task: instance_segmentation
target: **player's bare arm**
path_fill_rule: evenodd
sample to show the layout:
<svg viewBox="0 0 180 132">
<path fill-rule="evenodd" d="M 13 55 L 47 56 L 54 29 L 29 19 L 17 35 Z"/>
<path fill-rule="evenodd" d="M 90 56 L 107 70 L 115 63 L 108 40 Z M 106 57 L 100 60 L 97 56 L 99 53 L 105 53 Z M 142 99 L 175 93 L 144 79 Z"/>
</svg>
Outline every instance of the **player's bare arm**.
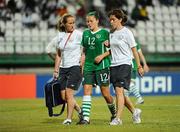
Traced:
<svg viewBox="0 0 180 132">
<path fill-rule="evenodd" d="M 95 63 L 99 64 L 104 58 L 110 55 L 110 51 L 111 50 L 107 51 L 104 53 L 100 55 L 95 58 Z"/>
</svg>

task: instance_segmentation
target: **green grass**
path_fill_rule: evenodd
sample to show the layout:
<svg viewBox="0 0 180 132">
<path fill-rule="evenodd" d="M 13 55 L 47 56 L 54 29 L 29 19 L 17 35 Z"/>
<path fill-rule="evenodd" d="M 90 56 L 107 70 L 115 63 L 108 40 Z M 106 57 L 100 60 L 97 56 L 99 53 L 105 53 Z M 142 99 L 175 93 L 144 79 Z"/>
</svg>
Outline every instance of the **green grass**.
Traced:
<svg viewBox="0 0 180 132">
<path fill-rule="evenodd" d="M 70 131 L 77 132 L 112 132 L 116 131 L 121 132 L 150 132 L 148 131 L 156 132 L 163 131 L 172 132 L 180 132 L 180 96 L 155 96 L 151 97 L 145 97 L 145 104 L 137 106 L 143 110 L 142 117 L 142 124 L 134 125 L 132 122 L 131 115 L 126 108 L 124 109 L 123 118 L 123 126 L 110 126 L 109 124 L 110 114 L 104 101 L 102 97 L 98 98 L 93 97 L 93 102 L 91 116 L 91 124 L 87 126 L 80 126 L 75 124 L 78 120 L 77 115 L 78 114 L 74 113 L 73 120 L 73 124 L 69 126 L 65 126 L 60 123 L 65 119 L 66 111 L 62 116 L 58 117 L 48 117 L 47 110 L 44 104 L 44 99 L 27 99 L 5 100 L 0 100 L 0 132 L 53 132 L 57 131 L 66 132 L 72 132 Z M 82 98 L 77 98 L 80 105 Z M 55 111 L 58 112 L 59 108 L 55 108 Z"/>
</svg>

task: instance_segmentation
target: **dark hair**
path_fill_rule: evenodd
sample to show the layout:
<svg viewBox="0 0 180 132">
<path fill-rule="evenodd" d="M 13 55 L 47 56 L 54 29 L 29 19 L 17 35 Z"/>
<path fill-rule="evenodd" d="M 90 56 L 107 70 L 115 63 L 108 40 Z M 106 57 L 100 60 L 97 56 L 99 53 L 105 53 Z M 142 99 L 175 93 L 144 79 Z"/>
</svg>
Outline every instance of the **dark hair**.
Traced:
<svg viewBox="0 0 180 132">
<path fill-rule="evenodd" d="M 127 16 L 123 11 L 124 10 L 119 9 L 115 9 L 113 10 L 108 13 L 108 17 L 110 17 L 110 15 L 114 15 L 116 18 L 121 19 L 122 19 L 122 20 L 121 24 L 124 25 L 126 24 L 124 23 L 126 23 L 128 19 Z"/>
<path fill-rule="evenodd" d="M 57 29 L 61 32 L 65 32 L 66 31 L 65 28 L 65 24 L 67 23 L 67 19 L 70 17 L 75 17 L 73 15 L 69 14 L 64 14 L 59 20 L 57 24 Z"/>
<path fill-rule="evenodd" d="M 100 17 L 98 12 L 97 11 L 93 11 L 91 12 L 90 12 L 86 15 L 89 16 L 93 16 L 97 19 L 99 19 L 99 17 Z"/>
</svg>

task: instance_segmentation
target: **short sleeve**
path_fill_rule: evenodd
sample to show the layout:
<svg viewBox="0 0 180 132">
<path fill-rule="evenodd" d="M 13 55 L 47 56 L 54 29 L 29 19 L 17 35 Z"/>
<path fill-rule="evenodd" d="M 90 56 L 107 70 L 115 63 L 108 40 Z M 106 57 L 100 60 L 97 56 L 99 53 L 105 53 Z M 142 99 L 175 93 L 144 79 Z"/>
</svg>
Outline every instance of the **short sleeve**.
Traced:
<svg viewBox="0 0 180 132">
<path fill-rule="evenodd" d="M 79 42 L 82 42 L 82 35 L 83 35 L 82 31 L 80 31 L 78 30 L 77 34 L 78 32 L 77 37 L 77 38 Z"/>
<path fill-rule="evenodd" d="M 81 44 L 84 48 L 84 33 L 83 31 L 81 40 Z"/>
<path fill-rule="evenodd" d="M 136 45 L 138 53 L 140 50 L 141 52 L 141 47 L 139 43 L 139 42 L 136 41 L 137 47 Z"/>
<path fill-rule="evenodd" d="M 57 42 L 58 38 L 57 36 L 55 37 L 50 41 L 46 47 L 46 53 L 50 53 L 56 50 L 57 46 Z"/>
<path fill-rule="evenodd" d="M 106 32 L 107 39 L 105 40 L 108 40 L 110 44 L 110 35 L 109 31 L 105 30 Z M 109 49 L 110 51 L 110 46 L 108 47 L 106 47 L 107 52 Z"/>
<path fill-rule="evenodd" d="M 128 35 L 128 39 L 127 37 L 128 43 L 129 44 L 130 44 L 131 49 L 132 47 L 136 47 L 137 44 L 136 44 L 134 36 L 132 32 L 128 29 L 128 33 L 127 31 Z"/>
</svg>

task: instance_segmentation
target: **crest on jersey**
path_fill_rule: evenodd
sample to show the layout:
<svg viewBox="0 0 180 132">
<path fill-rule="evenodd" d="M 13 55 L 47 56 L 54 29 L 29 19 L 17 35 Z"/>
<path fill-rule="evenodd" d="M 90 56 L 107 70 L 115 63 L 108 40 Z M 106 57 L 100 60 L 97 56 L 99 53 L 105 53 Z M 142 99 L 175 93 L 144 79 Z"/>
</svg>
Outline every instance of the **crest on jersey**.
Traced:
<svg viewBox="0 0 180 132">
<path fill-rule="evenodd" d="M 97 39 L 101 38 L 101 36 L 102 35 L 98 34 L 96 36 Z"/>
</svg>

